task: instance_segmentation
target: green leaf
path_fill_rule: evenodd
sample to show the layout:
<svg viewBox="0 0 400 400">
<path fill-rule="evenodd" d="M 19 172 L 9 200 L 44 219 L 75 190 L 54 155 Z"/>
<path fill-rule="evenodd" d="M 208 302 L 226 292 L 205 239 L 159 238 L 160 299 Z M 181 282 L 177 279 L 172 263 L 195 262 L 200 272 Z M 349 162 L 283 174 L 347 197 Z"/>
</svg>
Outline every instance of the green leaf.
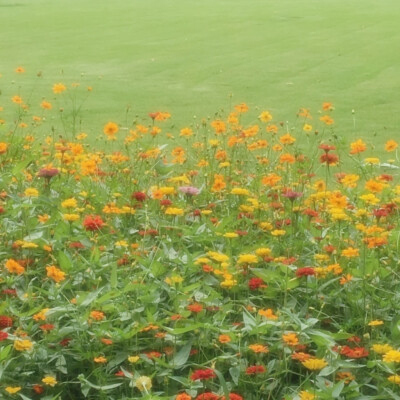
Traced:
<svg viewBox="0 0 400 400">
<path fill-rule="evenodd" d="M 343 380 L 334 385 L 332 392 L 332 397 L 334 398 L 338 398 L 340 395 L 343 389 L 345 384 Z"/>
<path fill-rule="evenodd" d="M 243 321 L 246 327 L 250 327 L 252 328 L 256 326 L 256 321 L 254 317 L 246 310 L 243 310 Z"/>
<path fill-rule="evenodd" d="M 0 361 L 2 361 L 6 359 L 10 352 L 12 348 L 12 345 L 8 345 L 1 349 L 0 354 Z"/>
<path fill-rule="evenodd" d="M 117 267 L 118 266 L 114 265 L 111 272 L 110 281 L 111 288 L 114 289 L 117 287 L 118 280 L 117 273 Z"/>
<path fill-rule="evenodd" d="M 224 394 L 226 399 L 229 399 L 229 392 L 227 387 L 226 382 L 223 376 L 218 370 L 214 369 L 213 370 L 219 379 L 220 382 L 223 389 Z"/>
<path fill-rule="evenodd" d="M 189 326 L 181 328 L 174 328 L 174 329 L 166 327 L 165 328 L 169 333 L 174 335 L 178 335 L 201 328 L 199 327 L 203 327 L 203 324 L 199 323 L 196 324 L 193 324 Z"/>
<path fill-rule="evenodd" d="M 191 342 L 189 342 L 179 350 L 179 351 L 174 357 L 171 362 L 174 367 L 176 368 L 180 367 L 185 364 L 189 357 L 192 346 Z"/>
<path fill-rule="evenodd" d="M 240 368 L 237 366 L 233 367 L 232 366 L 229 370 L 229 372 L 235 385 L 238 385 L 239 381 L 240 373 Z"/>
<path fill-rule="evenodd" d="M 63 271 L 70 271 L 73 265 L 71 260 L 63 251 L 59 251 L 57 255 L 58 264 Z"/>
</svg>

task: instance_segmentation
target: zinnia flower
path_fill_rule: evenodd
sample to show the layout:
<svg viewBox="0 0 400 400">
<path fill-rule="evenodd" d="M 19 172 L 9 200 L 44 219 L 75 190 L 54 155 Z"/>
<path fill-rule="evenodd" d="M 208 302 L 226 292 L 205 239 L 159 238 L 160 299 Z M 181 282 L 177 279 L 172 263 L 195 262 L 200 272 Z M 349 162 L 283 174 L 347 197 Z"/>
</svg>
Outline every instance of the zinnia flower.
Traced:
<svg viewBox="0 0 400 400">
<path fill-rule="evenodd" d="M 190 378 L 192 381 L 201 380 L 199 381 L 205 380 L 212 379 L 216 377 L 216 375 L 212 369 L 201 369 L 195 371 L 191 374 Z"/>
<path fill-rule="evenodd" d="M 150 390 L 152 386 L 152 382 L 150 377 L 146 376 L 138 376 L 140 377 L 135 380 L 135 385 L 138 390 L 142 392 L 144 391 L 146 392 Z"/>
</svg>

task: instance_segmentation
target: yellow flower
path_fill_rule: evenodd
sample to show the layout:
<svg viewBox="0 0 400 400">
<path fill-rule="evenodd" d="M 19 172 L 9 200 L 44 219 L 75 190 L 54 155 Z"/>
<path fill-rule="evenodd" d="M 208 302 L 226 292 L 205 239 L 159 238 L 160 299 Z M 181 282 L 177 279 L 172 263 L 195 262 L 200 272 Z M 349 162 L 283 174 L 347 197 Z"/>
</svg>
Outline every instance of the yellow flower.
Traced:
<svg viewBox="0 0 400 400">
<path fill-rule="evenodd" d="M 173 215 L 177 216 L 179 215 L 183 215 L 184 211 L 184 210 L 180 208 L 169 207 L 165 210 L 165 214 L 168 215 Z"/>
<path fill-rule="evenodd" d="M 46 313 L 51 309 L 47 308 L 43 308 L 39 313 L 33 315 L 33 319 L 36 321 L 45 321 L 46 319 Z"/>
<path fill-rule="evenodd" d="M 400 385 L 400 376 L 398 375 L 392 375 L 387 378 L 391 383 L 394 383 Z"/>
<path fill-rule="evenodd" d="M 271 231 L 271 234 L 274 236 L 282 236 L 286 234 L 286 231 L 284 230 L 274 229 L 276 230 Z"/>
<path fill-rule="evenodd" d="M 379 164 L 380 162 L 379 158 L 371 157 L 367 158 L 365 158 L 364 161 L 366 164 L 370 164 L 375 165 Z"/>
<path fill-rule="evenodd" d="M 223 237 L 228 238 L 237 238 L 239 235 L 237 233 L 233 232 L 228 232 L 224 234 L 223 233 Z"/>
<path fill-rule="evenodd" d="M 313 128 L 312 125 L 308 124 L 304 124 L 303 129 L 305 132 L 309 132 L 312 131 Z"/>
<path fill-rule="evenodd" d="M 229 257 L 227 255 L 220 253 L 212 251 L 210 251 L 206 254 L 215 261 L 222 263 L 223 262 L 227 262 L 229 261 Z"/>
<path fill-rule="evenodd" d="M 76 221 L 80 219 L 80 215 L 78 214 L 63 214 L 63 219 L 68 222 L 72 222 Z"/>
<path fill-rule="evenodd" d="M 320 359 L 314 358 L 316 359 L 311 358 L 302 362 L 302 365 L 308 369 L 311 370 L 320 370 L 329 364 L 324 359 Z"/>
<path fill-rule="evenodd" d="M 259 121 L 265 122 L 269 122 L 273 118 L 269 111 L 264 111 L 257 117 L 261 120 Z"/>
<path fill-rule="evenodd" d="M 142 392 L 144 391 L 146 392 L 150 390 L 152 386 L 152 383 L 150 377 L 144 376 L 138 376 L 140 377 L 135 380 L 135 385 L 138 390 Z"/>
<path fill-rule="evenodd" d="M 14 394 L 20 391 L 22 388 L 18 386 L 14 387 L 11 387 L 9 386 L 5 388 L 5 391 L 9 393 L 10 394 Z"/>
<path fill-rule="evenodd" d="M 240 254 L 237 262 L 239 263 L 237 264 L 254 264 L 259 262 L 257 261 L 259 261 L 257 256 L 252 254 Z"/>
<path fill-rule="evenodd" d="M 39 193 L 37 189 L 33 188 L 28 188 L 24 191 L 24 195 L 27 197 L 38 197 L 39 195 Z"/>
<path fill-rule="evenodd" d="M 359 249 L 350 247 L 347 248 L 343 250 L 342 249 L 341 255 L 347 258 L 359 257 Z"/>
<path fill-rule="evenodd" d="M 43 377 L 42 381 L 45 385 L 53 387 L 57 384 L 57 380 L 52 376 L 48 376 L 50 375 Z"/>
<path fill-rule="evenodd" d="M 107 359 L 105 357 L 101 356 L 97 357 L 96 357 L 92 360 L 96 363 L 98 363 L 102 364 L 107 362 Z"/>
<path fill-rule="evenodd" d="M 383 359 L 384 362 L 393 362 L 400 363 L 400 351 L 395 350 L 391 350 L 384 354 Z"/>
<path fill-rule="evenodd" d="M 255 252 L 257 256 L 261 257 L 265 257 L 270 255 L 271 253 L 271 249 L 267 248 L 257 248 Z"/>
<path fill-rule="evenodd" d="M 140 359 L 140 357 L 138 356 L 129 356 L 128 358 L 128 362 L 133 363 L 135 363 L 139 361 Z"/>
<path fill-rule="evenodd" d="M 395 349 L 391 346 L 387 344 L 375 344 L 372 346 L 372 350 L 378 354 L 385 354 L 391 351 Z"/>
<path fill-rule="evenodd" d="M 244 195 L 248 196 L 249 195 L 249 191 L 247 189 L 241 188 L 233 188 L 230 193 L 232 194 L 239 195 Z"/>
<path fill-rule="evenodd" d="M 30 350 L 32 348 L 33 344 L 31 341 L 26 339 L 24 340 L 23 340 L 18 339 L 14 341 L 14 346 L 15 350 L 20 351 Z"/>
<path fill-rule="evenodd" d="M 312 395 L 314 394 L 307 392 L 309 391 L 301 391 L 299 394 L 300 400 L 313 400 L 315 399 L 315 395 Z"/>
<path fill-rule="evenodd" d="M 77 206 L 77 200 L 74 198 L 70 198 L 65 200 L 61 203 L 61 206 L 64 208 L 76 208 Z"/>
<path fill-rule="evenodd" d="M 374 320 L 370 322 L 369 321 L 368 326 L 369 326 L 376 327 L 374 326 L 379 326 L 384 324 L 384 322 L 380 320 Z"/>
<path fill-rule="evenodd" d="M 56 83 L 58 84 L 54 84 L 52 89 L 54 94 L 59 94 L 65 91 L 66 90 L 66 86 L 62 83 Z"/>
</svg>

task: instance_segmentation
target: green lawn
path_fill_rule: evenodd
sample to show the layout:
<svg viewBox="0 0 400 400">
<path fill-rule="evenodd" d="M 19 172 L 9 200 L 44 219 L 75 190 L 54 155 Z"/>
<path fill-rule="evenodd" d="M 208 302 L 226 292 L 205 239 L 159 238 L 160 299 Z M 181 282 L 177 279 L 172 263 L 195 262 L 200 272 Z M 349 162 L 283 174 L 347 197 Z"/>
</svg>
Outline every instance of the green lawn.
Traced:
<svg viewBox="0 0 400 400">
<path fill-rule="evenodd" d="M 35 86 L 32 96 L 52 98 L 51 85 L 56 82 L 70 83 L 77 81 L 93 86 L 93 93 L 85 104 L 84 116 L 86 129 L 96 131 L 108 120 L 125 121 L 127 104 L 131 107 L 130 118 L 157 110 L 170 110 L 178 127 L 189 124 L 194 116 L 200 117 L 211 116 L 220 109 L 229 110 L 232 104 L 246 102 L 251 106 L 270 110 L 276 119 L 294 122 L 299 107 L 308 107 L 315 114 L 324 100 L 335 104 L 336 132 L 341 135 L 372 137 L 377 133 L 381 142 L 388 138 L 396 138 L 400 120 L 400 77 L 398 73 L 400 33 L 400 6 L 397 0 L 245 0 L 111 0 L 0 0 L 0 29 L 1 53 L 0 106 L 4 107 L 3 115 L 7 116 L 11 96 L 20 92 L 25 95 Z M 19 65 L 25 67 L 27 73 L 17 76 L 13 71 Z M 38 71 L 43 73 L 42 78 L 35 78 Z M 355 112 L 355 130 L 352 112 L 354 108 Z"/>
</svg>

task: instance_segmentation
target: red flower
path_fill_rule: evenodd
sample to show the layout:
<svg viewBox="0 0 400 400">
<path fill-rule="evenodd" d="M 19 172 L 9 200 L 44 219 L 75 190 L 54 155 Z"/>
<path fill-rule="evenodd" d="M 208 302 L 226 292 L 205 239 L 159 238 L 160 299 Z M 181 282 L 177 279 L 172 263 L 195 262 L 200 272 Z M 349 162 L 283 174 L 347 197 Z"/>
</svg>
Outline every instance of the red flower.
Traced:
<svg viewBox="0 0 400 400">
<path fill-rule="evenodd" d="M 16 290 L 17 289 L 4 289 L 3 291 L 2 289 L 2 294 L 6 295 L 15 296 L 17 295 Z"/>
<path fill-rule="evenodd" d="M 234 393 L 230 393 L 229 396 L 229 400 L 243 400 L 243 397 L 239 395 Z M 220 399 L 222 400 L 226 400 L 226 397 L 224 396 Z"/>
<path fill-rule="evenodd" d="M 0 329 L 7 328 L 7 327 L 11 327 L 13 325 L 13 321 L 11 317 L 3 315 L 0 315 Z"/>
<path fill-rule="evenodd" d="M 54 329 L 55 327 L 54 325 L 50 324 L 44 324 L 40 326 L 40 330 L 41 329 L 46 332 L 48 332 Z"/>
<path fill-rule="evenodd" d="M 172 205 L 172 201 L 168 199 L 162 199 L 164 200 L 160 200 L 160 205 L 163 206 L 167 207 Z"/>
<path fill-rule="evenodd" d="M 69 244 L 69 248 L 76 249 L 83 249 L 86 247 L 80 242 L 72 242 Z"/>
<path fill-rule="evenodd" d="M 119 371 L 115 373 L 114 376 L 120 377 L 124 377 L 125 375 L 123 371 Z"/>
<path fill-rule="evenodd" d="M 133 198 L 137 201 L 141 202 L 145 201 L 147 197 L 145 193 L 143 192 L 135 192 L 130 196 Z"/>
<path fill-rule="evenodd" d="M 197 396 L 195 400 L 217 400 L 219 399 L 219 395 L 215 394 L 211 392 L 207 392 L 202 394 L 201 394 Z"/>
<path fill-rule="evenodd" d="M 190 305 L 189 306 L 188 304 L 187 309 L 192 312 L 197 313 L 201 312 L 203 310 L 203 306 L 201 304 L 195 303 Z"/>
<path fill-rule="evenodd" d="M 325 163 L 328 165 L 335 165 L 338 163 L 339 159 L 339 158 L 336 154 L 332 154 L 326 153 L 320 156 L 320 161 L 323 165 Z"/>
<path fill-rule="evenodd" d="M 6 332 L 0 331 L 0 342 L 8 338 L 8 333 Z"/>
<path fill-rule="evenodd" d="M 366 357 L 370 354 L 369 353 L 364 347 L 359 347 L 351 348 L 348 346 L 343 346 L 341 350 L 340 349 L 340 354 L 346 356 L 346 357 L 356 359 Z"/>
<path fill-rule="evenodd" d="M 254 366 L 249 366 L 246 370 L 245 374 L 248 375 L 253 375 L 265 373 L 266 371 L 265 367 L 261 365 L 252 365 Z"/>
<path fill-rule="evenodd" d="M 305 276 L 311 276 L 315 275 L 315 271 L 314 268 L 310 267 L 305 267 L 303 268 L 298 268 L 296 271 L 296 276 L 299 278 Z"/>
<path fill-rule="evenodd" d="M 253 277 L 255 278 L 251 278 L 248 283 L 249 288 L 253 291 L 258 289 L 260 288 L 264 288 L 268 286 L 266 285 L 265 285 L 263 280 L 261 278 Z"/>
<path fill-rule="evenodd" d="M 332 145 L 322 144 L 317 148 L 324 150 L 326 154 L 327 153 L 332 150 L 336 150 L 336 147 Z"/>
<path fill-rule="evenodd" d="M 206 380 L 215 378 L 216 376 L 213 370 L 211 369 L 201 369 L 203 370 L 198 370 L 194 371 L 190 377 L 190 378 L 192 381 L 201 380 Z"/>
<path fill-rule="evenodd" d="M 34 385 L 33 386 L 33 391 L 37 394 L 42 394 L 44 391 L 44 387 L 41 385 L 36 384 Z"/>
<path fill-rule="evenodd" d="M 85 228 L 87 231 L 91 231 L 100 230 L 105 224 L 105 223 L 100 216 L 96 215 L 90 215 L 86 216 L 83 222 L 83 224 Z"/>
<path fill-rule="evenodd" d="M 163 355 L 159 352 L 155 351 L 151 351 L 151 352 L 144 353 L 149 359 L 158 358 L 159 358 Z"/>
<path fill-rule="evenodd" d="M 73 339 L 69 338 L 66 338 L 62 340 L 59 343 L 60 345 L 64 347 L 68 346 L 69 342 Z"/>
</svg>

